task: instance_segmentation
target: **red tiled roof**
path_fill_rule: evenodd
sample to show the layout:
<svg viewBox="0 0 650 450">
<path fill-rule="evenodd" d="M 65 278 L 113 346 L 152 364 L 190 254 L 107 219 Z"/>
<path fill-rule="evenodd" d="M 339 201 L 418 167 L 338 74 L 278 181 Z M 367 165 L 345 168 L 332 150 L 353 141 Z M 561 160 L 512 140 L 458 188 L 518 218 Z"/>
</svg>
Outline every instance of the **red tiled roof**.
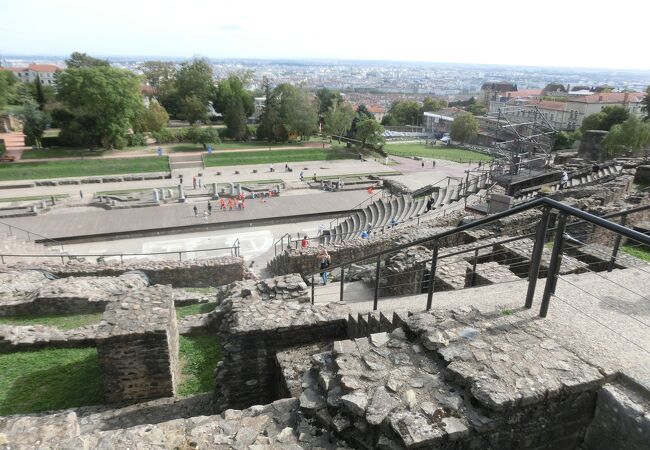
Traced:
<svg viewBox="0 0 650 450">
<path fill-rule="evenodd" d="M 3 70 L 15 72 L 21 72 L 25 70 L 26 70 L 26 68 L 10 67 L 0 67 L 0 70 Z"/>
<path fill-rule="evenodd" d="M 632 103 L 640 103 L 644 98 L 646 94 L 642 92 L 617 93 L 613 93 L 597 93 L 589 95 L 571 97 L 570 101 L 574 102 L 595 104 L 596 103 L 623 103 L 627 102 Z"/>
<path fill-rule="evenodd" d="M 514 98 L 529 97 L 542 95 L 542 90 L 540 89 L 525 89 L 521 90 L 504 92 L 502 95 L 508 98 Z"/>
<path fill-rule="evenodd" d="M 566 111 L 566 107 L 567 103 L 560 101 L 538 100 L 530 100 L 527 105 L 536 106 L 543 109 L 547 109 L 559 111 Z"/>
<path fill-rule="evenodd" d="M 33 71 L 38 72 L 57 72 L 61 70 L 58 66 L 49 64 L 30 64 L 28 68 Z"/>
<path fill-rule="evenodd" d="M 367 108 L 370 113 L 376 114 L 385 113 L 386 111 L 386 109 L 378 105 L 369 105 Z"/>
</svg>

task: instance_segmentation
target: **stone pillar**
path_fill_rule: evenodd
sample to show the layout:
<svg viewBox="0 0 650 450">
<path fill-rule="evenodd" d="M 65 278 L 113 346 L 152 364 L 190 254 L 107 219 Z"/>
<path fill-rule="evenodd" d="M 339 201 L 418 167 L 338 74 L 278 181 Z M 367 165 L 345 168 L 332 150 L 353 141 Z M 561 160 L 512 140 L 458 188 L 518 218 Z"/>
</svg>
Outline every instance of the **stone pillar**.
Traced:
<svg viewBox="0 0 650 450">
<path fill-rule="evenodd" d="M 185 201 L 185 197 L 184 193 L 183 186 L 184 185 L 180 184 L 178 186 L 178 193 L 180 203 Z"/>
<path fill-rule="evenodd" d="M 237 190 L 236 194 L 239 195 L 242 193 L 241 184 L 239 183 L 237 183 L 236 188 Z"/>
<path fill-rule="evenodd" d="M 165 201 L 167 198 L 167 194 L 166 189 L 162 188 L 160 190 L 160 197 L 162 201 Z"/>
<path fill-rule="evenodd" d="M 44 209 L 45 209 L 47 205 L 46 206 L 46 202 L 47 201 L 43 200 L 41 202 L 41 208 Z"/>
<path fill-rule="evenodd" d="M 171 189 L 167 189 L 168 198 L 173 199 L 173 190 Z"/>
<path fill-rule="evenodd" d="M 230 195 L 235 195 L 235 187 L 233 182 L 229 183 L 229 191 Z"/>
<path fill-rule="evenodd" d="M 160 200 L 160 195 L 158 189 L 153 189 L 153 202 L 158 203 Z"/>
<path fill-rule="evenodd" d="M 179 338 L 171 286 L 158 285 L 128 293 L 115 302 L 109 302 L 102 318 L 103 322 L 98 331 L 96 344 L 103 381 L 106 403 L 132 403 L 154 398 L 175 396 L 179 374 Z"/>
<path fill-rule="evenodd" d="M 281 186 L 280 184 L 276 184 L 276 192 L 279 194 L 281 190 Z"/>
</svg>

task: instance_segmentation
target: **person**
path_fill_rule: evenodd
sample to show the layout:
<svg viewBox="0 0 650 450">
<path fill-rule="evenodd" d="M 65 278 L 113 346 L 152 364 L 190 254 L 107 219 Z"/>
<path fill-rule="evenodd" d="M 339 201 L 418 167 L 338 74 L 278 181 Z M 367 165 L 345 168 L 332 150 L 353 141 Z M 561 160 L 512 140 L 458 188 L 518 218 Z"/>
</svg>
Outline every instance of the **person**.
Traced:
<svg viewBox="0 0 650 450">
<path fill-rule="evenodd" d="M 324 226 L 323 224 L 319 224 L 318 229 L 317 236 L 321 236 L 322 235 L 324 230 Z"/>
<path fill-rule="evenodd" d="M 321 271 L 321 277 L 324 285 L 326 285 L 328 280 L 328 273 L 325 269 L 329 267 L 331 263 L 331 259 L 329 253 L 324 249 L 322 247 L 317 257 Z"/>
<path fill-rule="evenodd" d="M 209 200 L 207 203 L 207 210 L 209 215 L 213 214 L 212 213 L 212 206 Z"/>
<path fill-rule="evenodd" d="M 367 231 L 365 230 L 364 229 L 361 233 L 361 238 L 366 239 L 370 236 L 369 235 Z"/>
<path fill-rule="evenodd" d="M 196 205 L 195 206 L 194 204 L 193 209 L 195 216 L 198 216 L 198 209 Z"/>
<path fill-rule="evenodd" d="M 399 223 L 394 217 L 390 220 L 389 224 L 389 228 L 395 227 Z"/>
<path fill-rule="evenodd" d="M 300 173 L 300 181 L 303 182 L 304 180 L 304 173 L 302 170 Z"/>
<path fill-rule="evenodd" d="M 220 201 L 220 208 L 221 210 L 225 210 L 226 208 L 226 204 L 224 198 L 221 198 Z"/>
<path fill-rule="evenodd" d="M 367 191 L 369 195 L 373 195 L 374 193 L 374 189 L 371 185 L 367 190 Z"/>
<path fill-rule="evenodd" d="M 594 175 L 597 175 L 600 170 L 600 167 L 598 163 L 596 161 L 592 167 L 592 171 Z"/>
<path fill-rule="evenodd" d="M 204 223 L 207 223 L 208 221 L 208 212 L 206 211 L 204 211 L 203 220 L 204 218 Z"/>
<path fill-rule="evenodd" d="M 432 208 L 434 201 L 432 197 L 431 197 L 427 200 L 426 207 L 426 212 L 429 212 Z"/>
<path fill-rule="evenodd" d="M 193 177 L 193 189 L 196 189 L 197 187 L 197 182 L 196 177 Z"/>
<path fill-rule="evenodd" d="M 270 164 L 269 167 L 269 172 L 274 172 L 274 168 L 273 164 Z"/>
<path fill-rule="evenodd" d="M 83 194 L 82 190 L 79 191 L 80 197 L 82 200 L 83 198 Z"/>
<path fill-rule="evenodd" d="M 421 167 L 424 168 L 424 164 L 425 166 L 424 161 L 425 160 L 422 160 L 421 163 Z"/>
<path fill-rule="evenodd" d="M 228 201 L 228 208 L 231 212 L 233 209 L 233 201 L 234 200 L 230 199 Z"/>
<path fill-rule="evenodd" d="M 307 236 L 305 235 L 301 241 L 301 248 L 303 249 L 307 249 L 309 246 L 309 242 Z"/>
<path fill-rule="evenodd" d="M 564 188 L 568 185 L 569 177 L 568 179 L 568 174 L 565 170 L 564 172 L 563 170 L 562 175 L 560 188 L 562 189 Z"/>
<path fill-rule="evenodd" d="M 242 208 L 242 201 L 240 197 L 237 201 L 237 205 L 239 210 L 243 209 Z"/>
<path fill-rule="evenodd" d="M 242 199 L 241 202 L 241 208 L 242 210 L 245 209 L 245 199 Z"/>
<path fill-rule="evenodd" d="M 198 186 L 200 190 L 202 186 L 202 182 L 200 176 L 198 179 Z"/>
<path fill-rule="evenodd" d="M 434 160 L 433 159 L 432 164 L 433 168 L 437 167 L 436 166 L 436 161 Z"/>
</svg>

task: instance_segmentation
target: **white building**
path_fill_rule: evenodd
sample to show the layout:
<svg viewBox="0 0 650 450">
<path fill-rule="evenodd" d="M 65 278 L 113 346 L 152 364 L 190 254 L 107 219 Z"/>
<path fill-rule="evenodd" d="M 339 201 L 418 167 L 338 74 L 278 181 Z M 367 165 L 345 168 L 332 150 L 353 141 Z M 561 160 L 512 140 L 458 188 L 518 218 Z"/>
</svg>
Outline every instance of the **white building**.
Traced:
<svg viewBox="0 0 650 450">
<path fill-rule="evenodd" d="M 47 64 L 31 64 L 27 67 L 0 67 L 0 70 L 5 70 L 13 72 L 19 80 L 29 83 L 33 82 L 39 77 L 43 85 L 51 86 L 56 85 L 55 74 L 61 70 L 58 66 Z"/>
</svg>

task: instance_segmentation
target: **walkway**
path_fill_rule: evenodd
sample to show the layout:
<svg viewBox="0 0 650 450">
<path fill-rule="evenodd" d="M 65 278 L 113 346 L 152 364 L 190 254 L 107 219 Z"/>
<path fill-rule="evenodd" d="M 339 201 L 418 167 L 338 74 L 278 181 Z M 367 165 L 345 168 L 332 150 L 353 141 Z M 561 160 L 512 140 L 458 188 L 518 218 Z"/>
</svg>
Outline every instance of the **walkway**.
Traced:
<svg viewBox="0 0 650 450">
<path fill-rule="evenodd" d="M 78 236 L 97 236 L 121 233 L 129 233 L 177 230 L 190 227 L 199 230 L 212 227 L 233 226 L 247 227 L 258 221 L 266 219 L 280 222 L 309 220 L 309 215 L 336 215 L 352 209 L 368 197 L 367 191 L 349 191 L 345 192 L 309 194 L 299 196 L 285 196 L 270 198 L 265 203 L 260 199 L 246 200 L 246 210 L 219 211 L 219 201 L 212 201 L 213 212 L 212 216 L 203 217 L 207 207 L 207 202 L 175 204 L 152 207 L 111 210 L 91 209 L 85 208 L 81 211 L 68 210 L 64 213 L 6 219 L 5 222 L 54 239 L 68 238 Z M 199 216 L 195 217 L 192 209 L 195 204 L 199 210 Z"/>
</svg>

